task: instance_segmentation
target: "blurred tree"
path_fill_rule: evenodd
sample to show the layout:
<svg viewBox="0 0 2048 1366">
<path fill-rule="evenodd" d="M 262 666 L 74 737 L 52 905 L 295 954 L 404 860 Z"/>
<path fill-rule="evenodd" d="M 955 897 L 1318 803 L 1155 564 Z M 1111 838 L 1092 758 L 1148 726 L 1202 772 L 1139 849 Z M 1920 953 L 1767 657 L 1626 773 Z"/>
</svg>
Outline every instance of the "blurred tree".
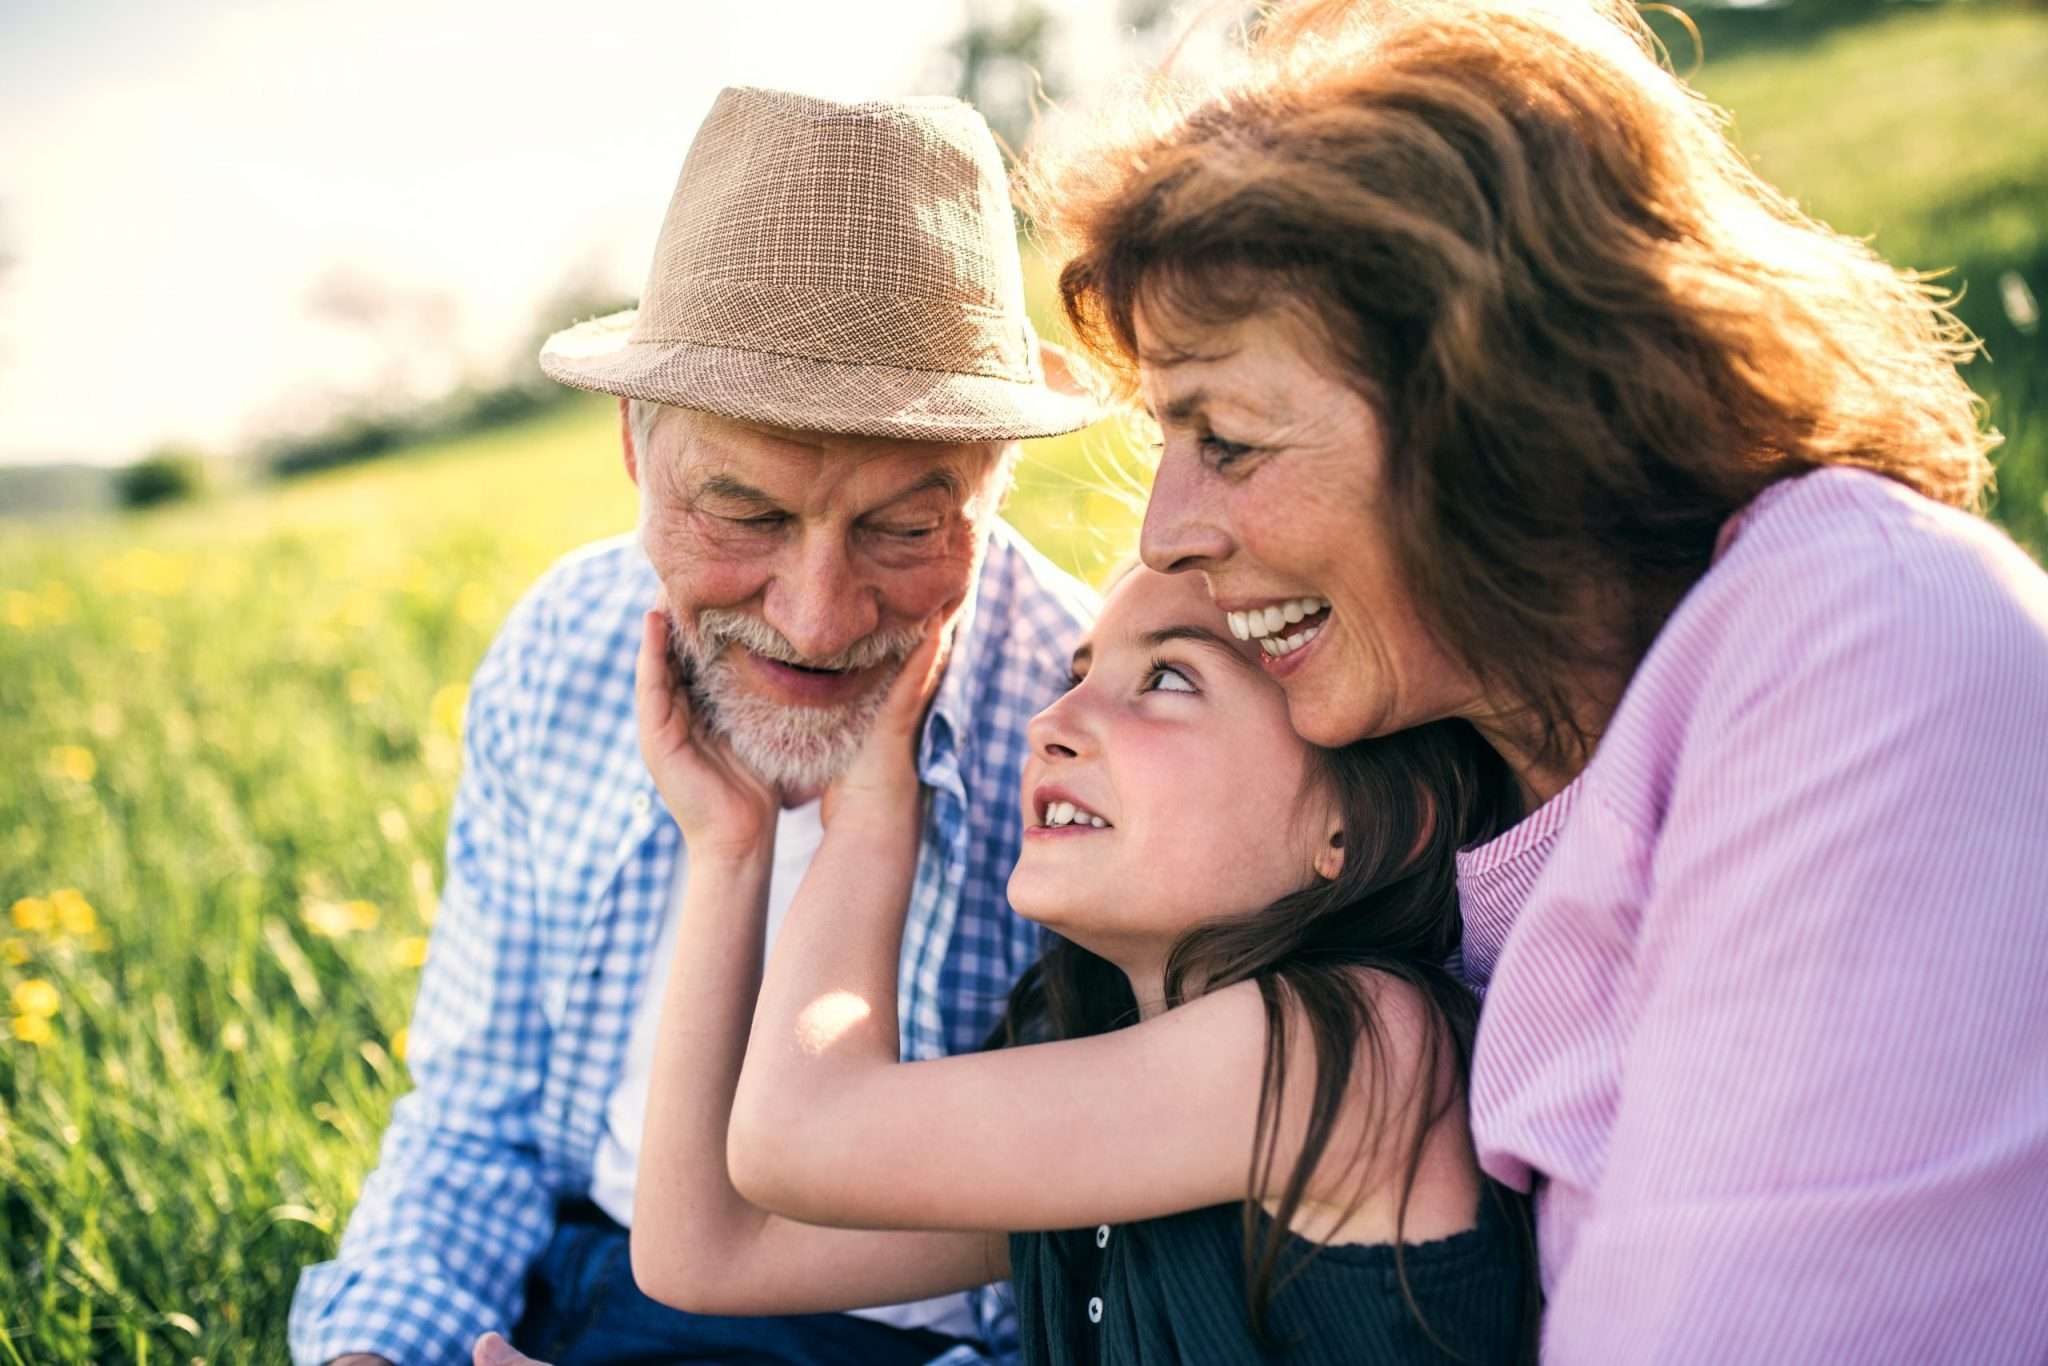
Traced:
<svg viewBox="0 0 2048 1366">
<path fill-rule="evenodd" d="M 1042 0 L 967 0 L 964 24 L 942 51 L 932 78 L 934 85 L 948 87 L 982 113 L 1011 157 L 1019 153 L 1029 135 L 1041 100 L 1059 100 L 1072 92 L 1075 72 L 1066 50 L 1067 28 L 1059 8 Z M 1135 53 L 1149 51 L 1160 30 L 1175 31 L 1171 22 L 1186 7 L 1173 0 L 1117 0 L 1115 15 L 1126 44 Z"/>
<path fill-rule="evenodd" d="M 154 452 L 122 470 L 115 480 L 116 499 L 122 507 L 137 509 L 193 498 L 203 492 L 206 484 L 205 462 L 200 455 L 187 449 L 168 447 Z"/>
</svg>

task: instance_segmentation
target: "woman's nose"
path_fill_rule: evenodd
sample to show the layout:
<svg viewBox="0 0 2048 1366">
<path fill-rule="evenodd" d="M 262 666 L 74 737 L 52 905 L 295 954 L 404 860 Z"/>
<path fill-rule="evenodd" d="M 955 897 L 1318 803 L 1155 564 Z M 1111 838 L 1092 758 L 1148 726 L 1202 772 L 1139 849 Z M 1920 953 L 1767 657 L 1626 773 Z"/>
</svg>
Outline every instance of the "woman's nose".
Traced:
<svg viewBox="0 0 2048 1366">
<path fill-rule="evenodd" d="M 1212 569 L 1228 557 L 1232 541 L 1201 491 L 1202 476 L 1191 457 L 1168 450 L 1160 459 L 1144 516 L 1140 540 L 1140 557 L 1149 568 L 1164 573 Z"/>
</svg>

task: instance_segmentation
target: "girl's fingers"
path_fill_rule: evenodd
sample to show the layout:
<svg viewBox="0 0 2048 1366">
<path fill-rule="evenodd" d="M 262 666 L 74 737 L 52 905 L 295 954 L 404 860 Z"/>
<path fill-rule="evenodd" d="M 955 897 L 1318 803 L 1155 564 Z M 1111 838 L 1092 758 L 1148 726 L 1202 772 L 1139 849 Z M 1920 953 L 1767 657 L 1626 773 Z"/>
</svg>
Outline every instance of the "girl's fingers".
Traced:
<svg viewBox="0 0 2048 1366">
<path fill-rule="evenodd" d="M 895 731 L 906 732 L 914 728 L 942 680 L 951 641 L 950 611 L 940 611 L 926 620 L 924 638 L 908 658 L 891 687 L 883 712 Z"/>
<path fill-rule="evenodd" d="M 668 652 L 668 624 L 663 612 L 651 610 L 644 614 L 642 639 L 636 661 L 636 703 L 643 746 L 651 751 L 658 748 L 650 743 L 657 740 L 667 741 L 661 748 L 673 746 L 687 735 L 687 706 L 675 687 Z"/>
</svg>

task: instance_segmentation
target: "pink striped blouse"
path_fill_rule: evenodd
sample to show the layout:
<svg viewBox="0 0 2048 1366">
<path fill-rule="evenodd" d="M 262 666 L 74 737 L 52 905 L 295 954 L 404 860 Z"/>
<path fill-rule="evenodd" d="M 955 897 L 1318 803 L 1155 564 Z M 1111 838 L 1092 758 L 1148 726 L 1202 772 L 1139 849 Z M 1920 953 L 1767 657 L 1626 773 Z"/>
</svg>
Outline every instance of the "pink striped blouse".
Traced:
<svg viewBox="0 0 2048 1366">
<path fill-rule="evenodd" d="M 1640 666 L 1592 761 L 1573 784 L 1511 831 L 1460 856 L 1465 972 L 1486 995 L 1472 1082 L 1471 1117 L 1483 1166 L 1501 1180 L 1538 1191 L 1538 1237 L 1548 1302 L 1543 1347 L 1548 1362 L 2048 1362 L 2048 578 L 1995 529 L 1864 472 L 1830 469 L 1773 487 L 1729 526 L 1712 569 L 1681 604 Z"/>
</svg>

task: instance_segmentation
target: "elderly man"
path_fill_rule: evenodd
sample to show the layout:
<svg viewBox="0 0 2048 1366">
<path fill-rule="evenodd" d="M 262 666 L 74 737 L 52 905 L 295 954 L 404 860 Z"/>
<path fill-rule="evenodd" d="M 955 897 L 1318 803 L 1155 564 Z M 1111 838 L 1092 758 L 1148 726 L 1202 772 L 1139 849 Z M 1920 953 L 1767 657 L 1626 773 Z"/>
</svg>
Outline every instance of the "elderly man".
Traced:
<svg viewBox="0 0 2048 1366">
<path fill-rule="evenodd" d="M 466 764 L 451 823 L 443 905 L 410 1036 L 415 1091 L 401 1100 L 336 1260 L 307 1269 L 292 1308 L 291 1341 L 298 1362 L 460 1363 L 487 1329 L 557 1363 L 706 1361 L 892 1363 L 979 1359 L 998 1315 L 988 1296 L 783 1320 L 698 1317 L 653 1304 L 633 1286 L 627 1248 L 652 1038 L 688 855 L 638 755 L 631 686 L 641 612 L 666 593 L 682 678 L 737 752 L 782 790 L 769 935 L 820 838 L 817 794 L 852 753 L 928 615 L 957 602 L 955 649 L 921 736 L 920 771 L 931 792 L 903 951 L 903 1050 L 916 1058 L 977 1047 L 1038 943 L 1002 894 L 1021 832 L 1018 789 L 1026 719 L 1060 688 L 1090 597 L 995 518 L 1021 438 L 1073 431 L 1094 416 L 1085 396 L 1054 386 L 1023 310 L 1020 270 L 1000 159 L 980 117 L 950 99 L 844 105 L 774 92 L 724 91 L 695 139 L 666 216 L 641 307 L 552 337 L 541 363 L 560 382 L 619 395 L 624 468 L 640 491 L 639 533 L 583 549 L 556 566 L 514 611 L 475 676 L 465 728 Z"/>
</svg>

